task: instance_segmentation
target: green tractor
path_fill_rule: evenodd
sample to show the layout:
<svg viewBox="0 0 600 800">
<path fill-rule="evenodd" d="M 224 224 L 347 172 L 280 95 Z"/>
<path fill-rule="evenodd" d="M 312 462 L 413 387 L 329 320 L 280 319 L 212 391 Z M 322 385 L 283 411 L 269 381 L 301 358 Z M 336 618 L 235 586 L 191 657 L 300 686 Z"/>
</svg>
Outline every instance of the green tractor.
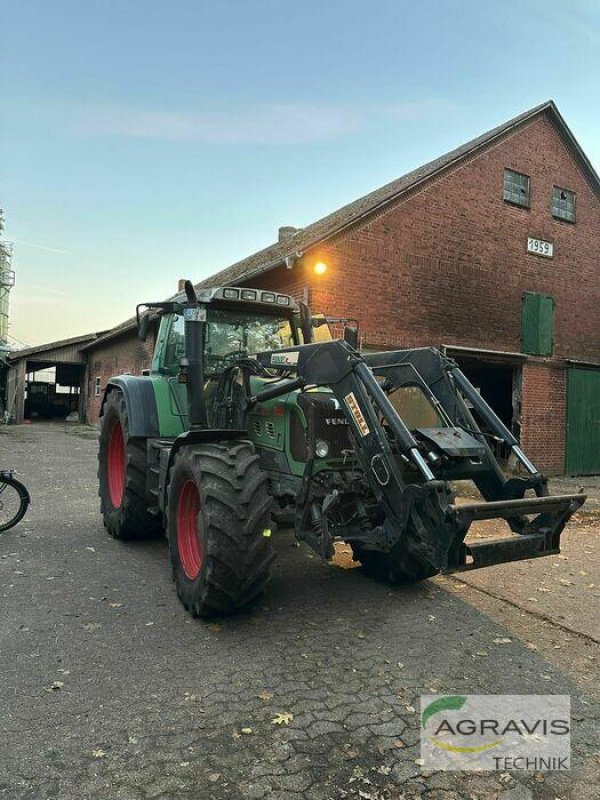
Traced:
<svg viewBox="0 0 600 800">
<path fill-rule="evenodd" d="M 274 554 L 271 537 L 277 523 L 292 523 L 297 537 L 325 559 L 333 557 L 335 541 L 346 541 L 367 574 L 388 581 L 416 581 L 436 574 L 558 553 L 561 533 L 570 516 L 586 500 L 584 495 L 548 496 L 546 479 L 527 458 L 512 435 L 454 363 L 432 347 L 361 355 L 356 328 L 345 325 L 343 338 L 332 339 L 327 321 L 283 293 L 227 286 L 196 291 L 187 280 L 184 294 L 168 302 L 141 304 L 137 309 L 138 332 L 143 340 L 153 317 L 161 317 L 149 376 L 120 375 L 109 380 L 103 400 L 99 453 L 99 491 L 105 528 L 117 539 L 135 539 L 166 531 L 174 579 L 181 602 L 195 617 L 228 614 L 252 601 L 265 588 Z M 472 521 L 493 518 L 505 519 L 512 536 L 464 543 Z M 525 477 L 506 477 L 493 454 L 489 440 L 504 442 L 522 466 Z M 482 497 L 477 503 L 455 504 L 451 481 L 472 480 Z"/>
</svg>

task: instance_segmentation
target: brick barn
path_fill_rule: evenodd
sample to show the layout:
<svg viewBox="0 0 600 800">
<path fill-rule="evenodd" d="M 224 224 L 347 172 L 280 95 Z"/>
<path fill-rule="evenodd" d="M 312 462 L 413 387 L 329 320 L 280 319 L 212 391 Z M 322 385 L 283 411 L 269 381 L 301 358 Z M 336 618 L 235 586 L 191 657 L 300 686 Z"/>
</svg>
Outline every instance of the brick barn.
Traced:
<svg viewBox="0 0 600 800">
<path fill-rule="evenodd" d="M 278 290 L 308 301 L 315 312 L 359 318 L 362 349 L 371 350 L 436 345 L 454 357 L 500 416 L 519 435 L 526 454 L 548 474 L 600 472 L 600 192 L 600 179 L 551 100 L 519 116 L 302 229 L 281 227 L 277 242 L 205 280 L 200 285 L 241 285 Z M 89 368 L 88 419 L 97 420 L 101 393 L 108 378 L 118 372 L 138 373 L 149 367 L 151 345 L 139 343 L 131 320 L 86 346 Z M 325 274 L 317 275 L 313 267 L 319 260 L 328 264 Z"/>
</svg>

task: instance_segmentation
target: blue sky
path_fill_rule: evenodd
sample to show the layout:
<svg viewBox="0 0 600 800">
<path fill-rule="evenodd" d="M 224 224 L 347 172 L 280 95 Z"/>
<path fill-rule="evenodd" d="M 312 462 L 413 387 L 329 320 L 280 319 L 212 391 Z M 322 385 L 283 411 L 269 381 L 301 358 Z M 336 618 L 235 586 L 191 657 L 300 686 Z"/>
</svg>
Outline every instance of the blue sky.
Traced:
<svg viewBox="0 0 600 800">
<path fill-rule="evenodd" d="M 137 302 L 171 295 L 180 276 L 198 280 L 275 241 L 279 225 L 304 225 L 521 112 L 552 97 L 596 168 L 600 170 L 600 5 L 594 0 L 481 0 L 446 2 L 439 0 L 329 0 L 294 2 L 283 0 L 85 0 L 0 0 L 0 204 L 6 215 L 5 238 L 14 241 L 17 284 L 11 295 L 10 334 L 18 341 L 32 344 L 107 328 L 130 316 Z"/>
</svg>

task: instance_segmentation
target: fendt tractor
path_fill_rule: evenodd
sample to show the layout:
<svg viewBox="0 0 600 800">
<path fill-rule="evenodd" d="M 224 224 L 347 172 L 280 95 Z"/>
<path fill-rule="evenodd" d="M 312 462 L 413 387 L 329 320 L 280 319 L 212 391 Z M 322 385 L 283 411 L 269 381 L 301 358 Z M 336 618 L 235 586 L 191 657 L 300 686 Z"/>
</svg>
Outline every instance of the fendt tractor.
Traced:
<svg viewBox="0 0 600 800">
<path fill-rule="evenodd" d="M 549 496 L 546 479 L 526 457 L 515 438 L 453 361 L 434 348 L 360 354 L 357 329 L 346 323 L 342 339 L 332 339 L 328 320 L 285 294 L 248 288 L 224 287 L 195 291 L 190 281 L 173 301 L 144 303 L 136 308 L 139 337 L 145 339 L 152 319 L 161 318 L 149 376 L 120 375 L 109 380 L 103 400 L 99 455 L 99 491 L 105 527 L 114 538 L 133 539 L 166 531 L 177 595 L 194 617 L 228 614 L 252 601 L 265 587 L 274 555 L 272 538 L 277 522 L 293 522 L 296 537 L 327 560 L 333 557 L 335 541 L 347 542 L 366 574 L 391 582 L 416 581 L 432 575 L 559 553 L 560 535 L 569 518 L 585 500 L 584 494 Z M 505 519 L 507 537 L 464 542 L 474 520 Z M 521 476 L 505 477 L 492 450 L 494 442 L 503 442 L 521 467 Z M 470 480 L 481 493 L 479 502 L 455 503 L 452 481 Z"/>
</svg>

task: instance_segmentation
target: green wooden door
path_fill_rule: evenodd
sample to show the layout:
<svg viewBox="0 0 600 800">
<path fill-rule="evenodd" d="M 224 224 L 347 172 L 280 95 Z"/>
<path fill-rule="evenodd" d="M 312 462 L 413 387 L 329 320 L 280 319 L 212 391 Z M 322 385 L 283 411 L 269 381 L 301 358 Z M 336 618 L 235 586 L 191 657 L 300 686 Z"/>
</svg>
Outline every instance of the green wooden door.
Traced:
<svg viewBox="0 0 600 800">
<path fill-rule="evenodd" d="M 591 474 L 600 473 L 600 369 L 573 368 L 568 371 L 567 398 L 566 464 L 567 474 Z"/>
</svg>

